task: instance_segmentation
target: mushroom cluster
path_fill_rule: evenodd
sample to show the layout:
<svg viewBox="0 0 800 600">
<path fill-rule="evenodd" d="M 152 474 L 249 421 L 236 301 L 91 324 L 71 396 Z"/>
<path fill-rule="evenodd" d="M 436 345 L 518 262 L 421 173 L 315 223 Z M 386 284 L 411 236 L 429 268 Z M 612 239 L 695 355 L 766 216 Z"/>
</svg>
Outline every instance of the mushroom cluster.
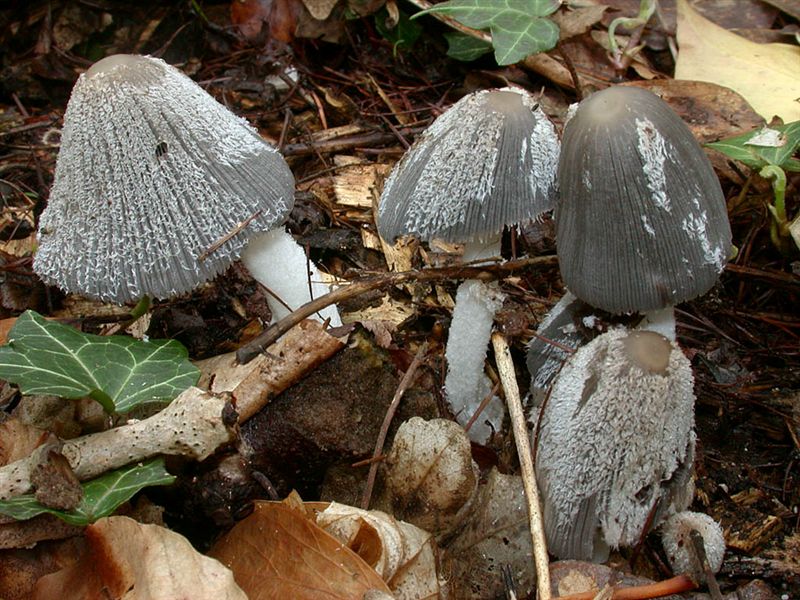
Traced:
<svg viewBox="0 0 800 600">
<path fill-rule="evenodd" d="M 552 208 L 555 195 L 555 175 L 559 146 L 554 127 L 530 94 L 517 87 L 471 93 L 455 103 L 427 129 L 392 171 L 383 190 L 377 217 L 378 232 L 390 243 L 399 236 L 413 234 L 428 242 L 434 238 L 465 245 L 463 260 L 469 262 L 499 257 L 501 237 L 504 227 L 535 218 Z M 484 363 L 495 312 L 502 306 L 503 296 L 496 285 L 468 279 L 458 287 L 446 350 L 448 369 L 445 384 L 445 393 L 453 413 L 462 426 L 469 421 L 493 388 L 484 373 Z M 495 396 L 469 430 L 471 440 L 483 443 L 501 426 L 505 408 Z"/>
<path fill-rule="evenodd" d="M 540 328 L 540 337 L 569 343 L 582 342 L 574 320 L 585 305 L 615 315 L 641 314 L 644 318 L 635 332 L 616 325 L 573 353 L 549 349 L 539 337 L 529 347 L 533 391 L 549 388 L 551 397 L 541 408 L 536 464 L 538 481 L 543 491 L 545 524 L 550 551 L 562 558 L 603 560 L 610 548 L 633 544 L 670 514 L 687 508 L 692 496 L 690 476 L 694 453 L 694 398 L 691 365 L 675 342 L 674 305 L 705 293 L 714 285 L 731 251 L 731 235 L 723 194 L 711 164 L 683 121 L 658 96 L 636 87 L 612 87 L 584 99 L 565 127 L 558 170 L 559 197 L 555 211 L 557 249 L 562 277 L 570 292 Z"/>
<path fill-rule="evenodd" d="M 284 158 L 243 119 L 234 115 L 182 72 L 159 59 L 140 55 L 114 55 L 99 61 L 79 77 L 68 103 L 51 196 L 39 222 L 39 246 L 33 268 L 44 281 L 68 291 L 116 303 L 135 301 L 146 295 L 161 299 L 188 292 L 221 272 L 240 256 L 257 279 L 292 308 L 310 300 L 309 278 L 318 279 L 317 272 L 309 273 L 305 254 L 281 228 L 294 203 L 294 178 Z M 335 308 L 325 315 L 335 325 L 340 324 Z M 275 315 L 285 310 L 280 303 L 270 303 Z"/>
</svg>

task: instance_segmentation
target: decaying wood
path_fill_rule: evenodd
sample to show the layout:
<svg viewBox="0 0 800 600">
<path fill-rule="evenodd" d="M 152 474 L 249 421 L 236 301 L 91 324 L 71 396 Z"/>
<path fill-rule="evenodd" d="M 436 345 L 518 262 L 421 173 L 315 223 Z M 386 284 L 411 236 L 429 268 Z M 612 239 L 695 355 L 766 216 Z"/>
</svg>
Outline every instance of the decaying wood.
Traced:
<svg viewBox="0 0 800 600">
<path fill-rule="evenodd" d="M 237 351 L 237 359 L 242 364 L 247 364 L 298 323 L 324 308 L 332 304 L 356 297 L 373 290 L 387 288 L 412 281 L 419 282 L 453 279 L 476 279 L 484 281 L 490 281 L 506 276 L 520 269 L 541 268 L 555 266 L 557 262 L 557 256 L 543 256 L 504 262 L 494 265 L 472 266 L 456 266 L 383 274 L 352 282 L 312 301 L 300 307 L 270 327 L 252 341 Z"/>
<path fill-rule="evenodd" d="M 61 452 L 67 459 L 75 475 L 82 481 L 91 479 L 107 471 L 160 454 L 188 456 L 201 461 L 211 455 L 218 447 L 232 440 L 232 433 L 223 422 L 222 414 L 226 403 L 226 399 L 193 387 L 181 394 L 167 407 L 152 417 L 124 425 L 107 431 L 83 436 L 64 442 Z M 0 499 L 6 499 L 31 491 L 31 470 L 41 462 L 41 453 L 50 451 L 49 445 L 43 445 L 26 457 L 0 468 Z"/>
<path fill-rule="evenodd" d="M 298 381 L 307 373 L 344 347 L 347 338 L 337 338 L 326 332 L 322 324 L 316 321 L 306 320 L 301 322 L 254 360 L 246 364 L 238 364 L 235 352 L 196 362 L 202 373 L 198 386 L 215 394 L 230 393 L 239 416 L 239 423 L 244 422 L 263 408 L 272 398 Z"/>
</svg>

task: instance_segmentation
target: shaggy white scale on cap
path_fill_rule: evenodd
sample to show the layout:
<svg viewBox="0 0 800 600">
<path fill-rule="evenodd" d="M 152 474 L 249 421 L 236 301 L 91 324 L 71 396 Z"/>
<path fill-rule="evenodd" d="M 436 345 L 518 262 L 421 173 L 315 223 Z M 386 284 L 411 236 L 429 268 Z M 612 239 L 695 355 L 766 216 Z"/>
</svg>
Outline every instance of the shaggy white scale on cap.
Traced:
<svg viewBox="0 0 800 600">
<path fill-rule="evenodd" d="M 721 526 L 709 516 L 703 513 L 684 511 L 673 515 L 665 521 L 661 528 L 661 540 L 668 559 L 675 574 L 690 574 L 703 580 L 704 569 L 696 552 L 690 536 L 693 530 L 698 532 L 702 539 L 708 565 L 713 573 L 717 573 L 722 565 L 726 546 L 723 532 Z"/>
<path fill-rule="evenodd" d="M 437 238 L 452 242 L 482 241 L 494 238 L 507 226 L 535 218 L 552 207 L 555 190 L 555 177 L 559 146 L 554 127 L 530 94 L 514 87 L 497 90 L 484 90 L 465 96 L 446 111 L 424 132 L 393 170 L 385 184 L 378 213 L 378 231 L 385 240 L 392 241 L 400 235 L 415 234 L 425 240 Z"/>
<path fill-rule="evenodd" d="M 555 212 L 559 261 L 563 280 L 572 293 L 592 305 L 612 313 L 646 312 L 665 308 L 706 293 L 715 283 L 731 251 L 731 233 L 724 197 L 709 160 L 684 122 L 658 96 L 640 88 L 620 86 L 597 92 L 582 102 L 564 130 L 558 173 L 560 199 Z"/>
<path fill-rule="evenodd" d="M 542 492 L 548 549 L 559 558 L 604 561 L 610 548 L 633 545 L 639 541 L 654 507 L 659 507 L 653 526 L 668 512 L 685 509 L 691 499 L 692 487 L 689 483 L 695 438 L 693 378 L 690 363 L 675 343 L 654 332 L 616 329 L 599 336 L 574 354 L 559 373 L 541 417 L 536 463 L 537 477 Z"/>
<path fill-rule="evenodd" d="M 243 119 L 235 116 L 183 73 L 158 58 L 120 54 L 99 61 L 78 79 L 66 110 L 62 138 L 51 195 L 39 225 L 39 248 L 34 261 L 34 270 L 45 281 L 69 292 L 120 303 L 137 300 L 145 295 L 164 298 L 190 291 L 202 282 L 213 278 L 239 257 L 251 232 L 264 232 L 283 223 L 293 206 L 294 180 L 286 161 Z M 245 231 L 233 237 L 202 262 L 199 258 L 207 248 L 258 212 Z"/>
</svg>

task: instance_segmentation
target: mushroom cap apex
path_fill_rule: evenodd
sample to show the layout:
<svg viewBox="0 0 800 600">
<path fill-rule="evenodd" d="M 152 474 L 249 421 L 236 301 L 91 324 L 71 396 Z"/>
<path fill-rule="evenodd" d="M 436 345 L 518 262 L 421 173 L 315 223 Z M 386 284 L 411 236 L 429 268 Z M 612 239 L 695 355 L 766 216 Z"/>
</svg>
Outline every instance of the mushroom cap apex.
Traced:
<svg viewBox="0 0 800 600">
<path fill-rule="evenodd" d="M 108 73 L 122 67 L 134 67 L 143 62 L 149 58 L 141 55 L 127 54 L 114 54 L 106 57 L 96 62 L 87 70 L 85 74 L 87 78 L 91 78 Z"/>
<path fill-rule="evenodd" d="M 633 364 L 646 371 L 652 373 L 664 374 L 668 369 L 673 348 L 669 340 L 658 332 L 638 330 L 630 332 L 623 342 L 628 360 Z"/>
</svg>

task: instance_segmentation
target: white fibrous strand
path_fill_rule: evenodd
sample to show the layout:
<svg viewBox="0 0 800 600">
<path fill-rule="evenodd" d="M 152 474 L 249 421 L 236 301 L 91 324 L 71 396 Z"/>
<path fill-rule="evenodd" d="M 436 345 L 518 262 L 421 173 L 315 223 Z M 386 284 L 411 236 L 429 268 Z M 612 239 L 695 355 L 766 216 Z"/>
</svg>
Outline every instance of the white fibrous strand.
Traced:
<svg viewBox="0 0 800 600">
<path fill-rule="evenodd" d="M 294 178 L 282 157 L 245 121 L 230 112 L 184 74 L 157 58 L 130 56 L 130 60 L 107 70 L 81 76 L 74 88 L 67 110 L 53 188 L 40 222 L 40 246 L 33 266 L 42 279 L 67 291 L 114 302 L 134 301 L 147 294 L 161 299 L 188 291 L 224 270 L 241 253 L 250 231 L 267 231 L 284 221 L 293 205 Z M 219 240 L 232 233 L 250 218 L 246 231 L 234 235 L 202 261 L 200 257 Z"/>
<path fill-rule="evenodd" d="M 670 211 L 671 207 L 670 201 L 667 195 L 667 188 L 665 170 L 665 162 L 667 158 L 667 154 L 670 150 L 663 137 L 648 119 L 644 118 L 635 120 L 637 135 L 637 150 L 642 161 L 642 169 L 645 175 L 648 189 L 652 194 L 651 198 L 654 204 L 663 210 Z"/>
<path fill-rule="evenodd" d="M 484 399 L 492 390 L 491 382 L 484 372 L 484 365 L 495 313 L 502 307 L 504 296 L 495 285 L 468 279 L 459 286 L 445 353 L 448 369 L 445 381 L 445 394 L 451 410 L 461 425 L 466 425 L 475 413 Z M 486 443 L 493 432 L 500 430 L 505 410 L 499 398 L 494 396 L 468 431 L 469 438 L 478 443 Z"/>
<path fill-rule="evenodd" d="M 254 278 L 269 290 L 267 298 L 274 321 L 281 319 L 297 308 L 329 292 L 331 288 L 321 280 L 321 274 L 316 265 L 307 257 L 305 252 L 288 232 L 280 228 L 253 238 L 241 257 L 242 262 Z M 334 327 L 342 325 L 338 310 L 334 304 L 321 310 L 315 317 L 320 321 L 330 318 L 330 326 Z"/>
<path fill-rule="evenodd" d="M 690 362 L 676 344 L 655 333 L 617 329 L 599 336 L 574 354 L 557 377 L 540 419 L 536 464 L 538 481 L 542 490 L 545 522 L 549 550 L 560 558 L 604 561 L 610 548 L 637 544 L 655 508 L 654 526 L 671 510 L 683 510 L 691 500 L 690 472 L 695 439 L 693 379 Z"/>
<path fill-rule="evenodd" d="M 530 95 L 521 90 L 506 88 L 473 93 L 463 98 L 443 114 L 427 129 L 393 170 L 386 182 L 379 209 L 378 227 L 383 239 L 392 240 L 400 235 L 413 233 L 428 241 L 434 237 L 453 242 L 481 241 L 500 232 L 505 226 L 533 219 L 552 207 L 559 144 L 553 126 Z"/>
</svg>

